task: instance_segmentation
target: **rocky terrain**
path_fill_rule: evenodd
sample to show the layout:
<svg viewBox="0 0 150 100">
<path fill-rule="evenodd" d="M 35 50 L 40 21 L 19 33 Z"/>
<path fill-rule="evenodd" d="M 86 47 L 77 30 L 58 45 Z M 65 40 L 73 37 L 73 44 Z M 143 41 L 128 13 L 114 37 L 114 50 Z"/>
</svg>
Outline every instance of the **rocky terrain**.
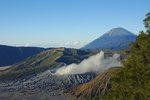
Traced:
<svg viewBox="0 0 150 100">
<path fill-rule="evenodd" d="M 56 75 L 53 75 L 50 70 L 48 70 L 44 72 L 36 75 L 34 76 L 30 76 L 30 78 L 24 79 L 17 79 L 13 81 L 10 81 L 0 82 L 0 91 L 1 93 L 10 92 L 20 92 L 31 93 L 29 92 L 37 93 L 48 93 L 53 96 L 55 95 L 59 95 L 60 93 L 60 91 L 62 91 L 71 87 L 74 86 L 85 83 L 95 78 L 96 75 L 92 73 L 81 74 L 77 75 L 64 75 L 60 76 Z"/>
</svg>

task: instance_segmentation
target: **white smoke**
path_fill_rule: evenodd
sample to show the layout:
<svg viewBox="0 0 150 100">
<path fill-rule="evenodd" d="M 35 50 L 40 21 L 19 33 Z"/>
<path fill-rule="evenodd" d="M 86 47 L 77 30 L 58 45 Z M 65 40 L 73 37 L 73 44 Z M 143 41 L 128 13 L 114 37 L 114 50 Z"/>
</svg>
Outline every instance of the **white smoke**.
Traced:
<svg viewBox="0 0 150 100">
<path fill-rule="evenodd" d="M 72 74 L 80 74 L 88 72 L 97 72 L 95 73 L 99 72 L 99 73 L 104 71 L 109 68 L 112 67 L 122 66 L 120 59 L 120 55 L 118 54 L 114 54 L 113 57 L 110 57 L 105 59 L 104 57 L 104 53 L 102 50 L 101 52 L 93 56 L 89 57 L 89 58 L 84 60 L 80 63 L 78 64 L 74 64 L 74 63 L 67 66 L 64 66 L 58 69 L 55 74 L 57 75 Z"/>
</svg>

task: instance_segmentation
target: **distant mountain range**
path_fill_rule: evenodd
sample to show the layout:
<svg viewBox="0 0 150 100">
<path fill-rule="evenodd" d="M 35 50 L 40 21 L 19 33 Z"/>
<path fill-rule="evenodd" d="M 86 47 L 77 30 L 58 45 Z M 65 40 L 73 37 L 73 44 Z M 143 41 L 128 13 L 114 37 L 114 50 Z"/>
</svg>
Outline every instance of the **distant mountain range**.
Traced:
<svg viewBox="0 0 150 100">
<path fill-rule="evenodd" d="M 105 49 L 116 50 L 120 50 L 128 48 L 129 44 L 133 42 L 135 42 L 136 38 L 136 35 L 123 28 L 119 28 L 121 27 L 118 28 L 114 28 L 104 34 L 95 40 L 91 42 L 80 49 L 91 49 L 89 50 L 98 49 Z"/>
<path fill-rule="evenodd" d="M 114 28 L 95 40 L 93 41 L 81 48 L 83 50 L 87 49 L 92 50 L 120 50 L 128 48 L 129 44 L 135 41 L 136 37 L 137 36 L 130 32 L 125 29 L 121 28 Z M 36 47 L 17 47 L 2 45 L 0 45 L 0 66 L 8 66 L 16 63 L 26 58 L 34 55 L 39 53 L 44 50 L 46 50 L 47 49 Z M 63 61 L 64 61 L 69 58 L 68 57 L 64 57 L 58 60 Z M 70 63 L 68 60 L 66 63 Z M 68 50 L 64 51 L 67 52 L 67 51 Z M 76 60 L 75 63 L 77 62 Z"/>
<path fill-rule="evenodd" d="M 0 45 L 0 66 L 6 66 L 14 64 L 30 56 L 32 56 L 39 53 L 40 52 L 44 50 L 44 48 L 34 47 L 17 47 L 2 45 Z"/>
</svg>

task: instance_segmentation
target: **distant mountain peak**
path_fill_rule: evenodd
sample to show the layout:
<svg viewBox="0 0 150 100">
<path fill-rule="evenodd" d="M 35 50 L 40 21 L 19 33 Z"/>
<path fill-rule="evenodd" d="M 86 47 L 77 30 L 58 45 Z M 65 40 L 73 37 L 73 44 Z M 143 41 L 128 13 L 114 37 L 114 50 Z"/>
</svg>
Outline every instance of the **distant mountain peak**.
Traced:
<svg viewBox="0 0 150 100">
<path fill-rule="evenodd" d="M 110 29 L 112 30 L 127 30 L 125 28 L 119 27 L 115 27 L 115 28 Z"/>
<path fill-rule="evenodd" d="M 116 27 L 118 28 L 114 28 L 104 34 L 115 35 L 135 35 L 133 33 L 121 27 Z"/>
<path fill-rule="evenodd" d="M 82 48 L 80 49 L 105 49 L 116 50 L 120 50 L 128 48 L 129 44 L 135 41 L 136 39 L 136 35 L 135 35 L 131 32 L 123 28 L 119 27 L 118 28 L 114 28 L 109 31 L 105 33 L 100 37 L 98 38 L 86 45 Z"/>
</svg>

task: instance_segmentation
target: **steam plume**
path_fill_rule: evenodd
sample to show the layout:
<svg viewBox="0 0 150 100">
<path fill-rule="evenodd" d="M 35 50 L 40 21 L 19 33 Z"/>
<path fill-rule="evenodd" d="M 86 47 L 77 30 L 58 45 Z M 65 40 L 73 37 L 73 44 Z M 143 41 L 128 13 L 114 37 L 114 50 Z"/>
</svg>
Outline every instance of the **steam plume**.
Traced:
<svg viewBox="0 0 150 100">
<path fill-rule="evenodd" d="M 74 64 L 74 63 L 67 66 L 64 66 L 58 69 L 55 74 L 57 75 L 72 74 L 80 74 L 88 72 L 102 72 L 107 69 L 111 67 L 121 66 L 121 62 L 119 58 L 121 56 L 118 54 L 114 54 L 113 57 L 110 57 L 105 59 L 104 57 L 104 53 L 102 50 L 101 52 L 93 56 L 89 57 L 89 58 L 84 60 L 80 63 L 78 64 Z"/>
</svg>

